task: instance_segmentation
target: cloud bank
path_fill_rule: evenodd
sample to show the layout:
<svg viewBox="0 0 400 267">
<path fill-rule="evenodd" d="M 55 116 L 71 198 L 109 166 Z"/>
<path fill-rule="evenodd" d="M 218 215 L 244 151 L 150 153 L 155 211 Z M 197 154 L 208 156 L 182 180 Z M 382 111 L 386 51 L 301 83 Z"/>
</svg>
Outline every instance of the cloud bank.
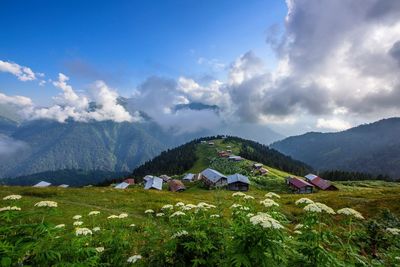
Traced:
<svg viewBox="0 0 400 267">
<path fill-rule="evenodd" d="M 0 72 L 5 72 L 10 73 L 17 77 L 19 80 L 24 81 L 31 81 L 36 79 L 35 73 L 28 67 L 18 65 L 18 64 L 11 62 L 4 61 L 0 60 Z"/>
</svg>

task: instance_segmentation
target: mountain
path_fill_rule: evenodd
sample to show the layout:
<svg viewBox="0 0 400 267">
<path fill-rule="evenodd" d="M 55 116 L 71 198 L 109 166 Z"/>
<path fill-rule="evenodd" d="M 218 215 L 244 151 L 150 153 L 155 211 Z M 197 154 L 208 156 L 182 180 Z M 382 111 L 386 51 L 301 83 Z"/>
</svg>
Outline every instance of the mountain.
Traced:
<svg viewBox="0 0 400 267">
<path fill-rule="evenodd" d="M 17 122 L 6 117 L 0 116 L 0 134 L 4 134 L 7 135 L 11 134 L 16 130 L 18 126 L 18 122 Z"/>
<path fill-rule="evenodd" d="M 334 133 L 319 133 L 313 132 L 298 136 L 290 137 L 278 142 L 273 143 L 271 147 L 285 154 L 302 161 L 310 165 L 317 170 L 338 170 L 351 171 L 375 174 L 386 174 L 396 179 L 400 178 L 400 118 L 391 118 L 382 120 L 369 124 L 362 125 L 345 131 Z"/>
<path fill-rule="evenodd" d="M 165 174 L 170 175 L 180 175 L 186 172 L 190 172 L 197 173 L 208 167 L 211 167 L 228 174 L 235 172 L 240 172 L 234 163 L 229 163 L 227 159 L 222 159 L 217 156 L 216 150 L 222 150 L 229 146 L 233 153 L 241 156 L 246 159 L 262 163 L 269 167 L 280 170 L 285 172 L 299 175 L 303 175 L 311 171 L 311 168 L 305 164 L 281 153 L 262 144 L 237 137 L 232 137 L 222 138 L 222 136 L 213 136 L 193 140 L 176 148 L 164 151 L 158 156 L 133 170 L 131 176 L 138 179 L 143 178 L 146 174 L 159 175 Z M 200 142 L 212 140 L 215 144 L 214 146 L 209 146 Z"/>
</svg>

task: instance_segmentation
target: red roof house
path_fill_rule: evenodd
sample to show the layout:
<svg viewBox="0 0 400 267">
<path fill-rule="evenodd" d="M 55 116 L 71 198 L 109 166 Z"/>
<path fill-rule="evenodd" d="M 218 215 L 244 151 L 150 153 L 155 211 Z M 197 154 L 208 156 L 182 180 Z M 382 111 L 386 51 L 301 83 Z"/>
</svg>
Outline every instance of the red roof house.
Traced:
<svg viewBox="0 0 400 267">
<path fill-rule="evenodd" d="M 126 179 L 122 182 L 129 183 L 127 184 L 131 185 L 135 184 L 135 180 L 133 178 L 129 178 L 127 179 Z"/>
<path fill-rule="evenodd" d="M 293 193 L 305 194 L 308 193 L 313 193 L 313 188 L 315 187 L 311 184 L 303 180 L 296 177 L 288 177 L 287 179 L 287 183 Z"/>
<path fill-rule="evenodd" d="M 319 177 L 317 177 L 309 181 L 312 184 L 316 187 L 322 190 L 327 190 L 331 191 L 338 190 L 338 188 L 332 184 L 331 183 L 330 181 L 323 179 Z"/>
</svg>

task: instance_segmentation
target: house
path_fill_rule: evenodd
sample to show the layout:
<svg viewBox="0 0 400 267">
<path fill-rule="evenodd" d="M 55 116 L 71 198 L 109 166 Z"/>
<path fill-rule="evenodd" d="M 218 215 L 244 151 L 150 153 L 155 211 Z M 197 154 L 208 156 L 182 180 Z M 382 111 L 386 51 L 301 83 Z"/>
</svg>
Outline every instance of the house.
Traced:
<svg viewBox="0 0 400 267">
<path fill-rule="evenodd" d="M 161 175 L 160 177 L 164 182 L 168 182 L 170 179 L 171 181 L 171 177 L 167 175 L 163 174 L 165 175 Z"/>
<path fill-rule="evenodd" d="M 228 146 L 225 147 L 228 148 L 230 148 L 228 149 L 232 148 L 229 144 Z"/>
<path fill-rule="evenodd" d="M 268 174 L 269 171 L 265 168 L 260 168 L 259 171 L 261 175 L 265 175 Z"/>
<path fill-rule="evenodd" d="M 232 152 L 233 151 L 229 149 L 225 151 L 228 153 L 231 154 Z"/>
<path fill-rule="evenodd" d="M 287 183 L 293 193 L 303 194 L 312 193 L 313 193 L 313 189 L 314 187 L 313 185 L 303 180 L 296 177 L 288 177 L 287 179 Z"/>
<path fill-rule="evenodd" d="M 168 182 L 169 186 L 169 190 L 173 192 L 180 192 L 186 190 L 186 188 L 182 182 L 179 180 L 173 179 Z"/>
<path fill-rule="evenodd" d="M 332 191 L 338 190 L 338 188 L 332 184 L 331 183 L 331 182 L 313 174 L 309 174 L 305 176 L 305 177 L 307 181 L 316 187 L 321 190 Z"/>
<path fill-rule="evenodd" d="M 120 183 L 114 186 L 116 187 L 113 188 L 118 189 L 126 189 L 130 184 L 125 182 L 121 182 L 123 183 Z"/>
<path fill-rule="evenodd" d="M 218 154 L 220 157 L 229 157 L 230 154 L 226 151 L 219 151 Z"/>
<path fill-rule="evenodd" d="M 210 141 L 208 143 L 209 146 L 214 146 L 214 142 Z"/>
<path fill-rule="evenodd" d="M 239 174 L 236 173 L 227 177 L 228 189 L 234 191 L 248 191 L 250 182 L 247 176 L 246 176 Z"/>
<path fill-rule="evenodd" d="M 135 184 L 135 180 L 133 178 L 129 178 L 127 179 L 126 179 L 122 182 L 128 183 L 130 185 L 134 185 Z"/>
<path fill-rule="evenodd" d="M 201 144 L 206 144 L 208 142 L 204 141 L 201 141 Z"/>
<path fill-rule="evenodd" d="M 191 182 L 195 180 L 195 175 L 191 173 L 189 173 L 185 175 L 182 180 L 186 182 Z"/>
<path fill-rule="evenodd" d="M 67 188 L 70 186 L 66 184 L 62 184 L 57 187 L 63 188 Z"/>
<path fill-rule="evenodd" d="M 234 155 L 230 155 L 232 156 L 229 156 L 229 160 L 234 161 L 241 161 L 244 159 L 242 157 Z"/>
<path fill-rule="evenodd" d="M 47 187 L 51 185 L 52 184 L 44 181 L 42 181 L 38 183 L 33 186 L 34 187 Z"/>
<path fill-rule="evenodd" d="M 152 176 L 154 177 L 150 178 L 146 181 L 144 189 L 148 190 L 149 189 L 153 189 L 162 190 L 163 179 L 162 179 L 158 177 Z"/>
<path fill-rule="evenodd" d="M 155 176 L 149 175 L 147 175 L 143 178 L 144 182 L 146 182 L 150 179 L 154 177 Z"/>
<path fill-rule="evenodd" d="M 225 186 L 227 183 L 227 177 L 219 172 L 213 169 L 207 168 L 200 173 L 201 180 L 203 180 L 204 184 L 210 188 L 213 187 L 218 187 Z"/>
<path fill-rule="evenodd" d="M 263 164 L 259 163 L 254 163 L 253 166 L 254 169 L 258 170 L 262 168 L 263 166 Z"/>
</svg>

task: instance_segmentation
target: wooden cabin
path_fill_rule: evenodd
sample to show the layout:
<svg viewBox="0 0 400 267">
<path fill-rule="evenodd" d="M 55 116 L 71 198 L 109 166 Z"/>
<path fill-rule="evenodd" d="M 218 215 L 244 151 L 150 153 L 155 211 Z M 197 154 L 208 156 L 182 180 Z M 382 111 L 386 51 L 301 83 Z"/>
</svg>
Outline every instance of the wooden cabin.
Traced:
<svg viewBox="0 0 400 267">
<path fill-rule="evenodd" d="M 180 192 L 186 190 L 186 188 L 182 182 L 179 180 L 173 179 L 168 182 L 169 186 L 169 190 L 173 192 Z"/>
<path fill-rule="evenodd" d="M 250 182 L 247 176 L 246 176 L 239 174 L 236 173 L 227 177 L 228 179 L 227 184 L 228 182 L 228 189 L 234 191 L 248 191 L 249 189 Z"/>
<path fill-rule="evenodd" d="M 213 169 L 209 168 L 207 168 L 200 173 L 200 179 L 203 181 L 204 185 L 208 187 L 208 188 L 217 187 L 221 187 L 227 185 L 227 177 L 219 172 Z"/>
<path fill-rule="evenodd" d="M 313 193 L 314 186 L 311 184 L 299 178 L 295 177 L 288 177 L 287 179 L 287 183 L 289 187 L 293 193 L 302 194 L 306 194 Z"/>
<path fill-rule="evenodd" d="M 335 191 L 339 189 L 329 181 L 322 178 L 313 174 L 309 174 L 305 176 L 305 177 L 308 182 L 313 185 L 317 188 L 321 190 L 328 191 Z"/>
</svg>

